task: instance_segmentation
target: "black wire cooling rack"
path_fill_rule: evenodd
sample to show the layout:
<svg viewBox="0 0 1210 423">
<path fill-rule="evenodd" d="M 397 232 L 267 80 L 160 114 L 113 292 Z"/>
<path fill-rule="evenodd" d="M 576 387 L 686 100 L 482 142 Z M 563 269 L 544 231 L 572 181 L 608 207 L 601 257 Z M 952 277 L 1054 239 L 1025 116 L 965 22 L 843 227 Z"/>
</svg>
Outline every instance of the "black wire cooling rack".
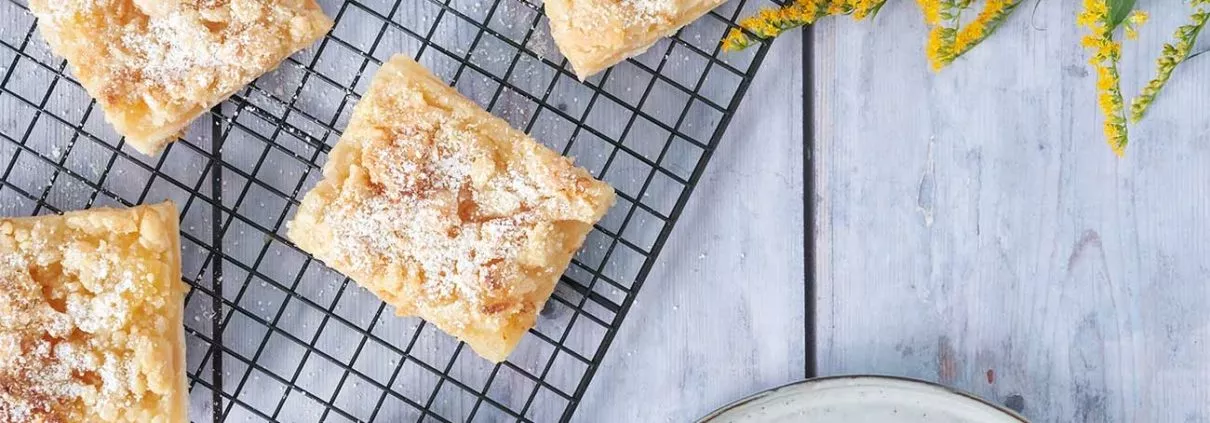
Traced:
<svg viewBox="0 0 1210 423">
<path fill-rule="evenodd" d="M 739 16 L 756 10 L 757 0 L 732 0 L 645 53 L 580 84 L 549 38 L 541 6 L 521 0 L 386 0 L 320 1 L 337 25 L 322 42 L 290 59 L 191 126 L 183 137 L 156 158 L 135 153 L 105 122 L 101 112 L 39 37 L 25 0 L 0 1 L 0 216 L 38 215 L 105 205 L 132 205 L 172 198 L 182 212 L 183 275 L 192 288 L 186 300 L 190 418 L 195 421 L 565 421 L 571 418 L 767 50 L 765 45 L 740 53 L 721 54 L 718 42 Z M 319 179 L 321 165 L 378 65 L 395 53 L 409 54 L 482 106 L 582 165 L 618 189 L 618 203 L 594 231 L 571 265 L 534 328 L 507 362 L 494 366 L 420 319 L 396 317 L 374 296 L 295 248 L 284 236 L 285 224 L 308 189 Z"/>
</svg>

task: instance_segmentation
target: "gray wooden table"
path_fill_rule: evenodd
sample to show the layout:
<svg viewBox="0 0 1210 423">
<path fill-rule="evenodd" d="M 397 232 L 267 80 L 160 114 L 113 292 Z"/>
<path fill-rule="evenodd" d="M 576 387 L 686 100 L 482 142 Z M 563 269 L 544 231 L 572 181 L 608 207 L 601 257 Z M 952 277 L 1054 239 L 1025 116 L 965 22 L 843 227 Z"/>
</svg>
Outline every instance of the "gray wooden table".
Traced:
<svg viewBox="0 0 1210 423">
<path fill-rule="evenodd" d="M 1073 21 L 1080 2 L 1047 1 L 1021 9 L 992 39 L 940 74 L 929 71 L 921 49 L 926 31 L 913 1 L 890 2 L 873 22 L 827 21 L 815 28 L 809 103 L 813 113 L 808 169 L 813 178 L 814 319 L 804 319 L 802 108 L 802 40 L 798 34 L 777 42 L 668 248 L 577 415 L 583 421 L 687 421 L 744 394 L 805 377 L 812 351 L 821 375 L 876 373 L 928 379 L 965 390 L 1018 410 L 1035 421 L 1210 421 L 1210 267 L 1207 263 L 1210 208 L 1208 197 L 1210 59 L 1197 59 L 1182 67 L 1145 122 L 1134 127 L 1127 158 L 1115 159 L 1102 139 L 1092 76 Z M 1131 95 L 1150 77 L 1159 46 L 1185 18 L 1179 8 L 1151 8 L 1152 20 L 1125 49 L 1124 88 Z M 813 320 L 816 337 L 813 347 L 804 337 Z"/>
</svg>

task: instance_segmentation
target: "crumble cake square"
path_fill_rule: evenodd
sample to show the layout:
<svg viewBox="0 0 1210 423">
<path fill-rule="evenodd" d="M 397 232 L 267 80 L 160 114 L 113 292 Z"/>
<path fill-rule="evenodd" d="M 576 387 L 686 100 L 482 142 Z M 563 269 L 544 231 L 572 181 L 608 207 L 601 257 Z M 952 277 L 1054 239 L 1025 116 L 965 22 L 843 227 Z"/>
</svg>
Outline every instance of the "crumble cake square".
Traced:
<svg viewBox="0 0 1210 423">
<path fill-rule="evenodd" d="M 171 201 L 159 205 L 122 209 L 96 209 L 46 217 L 0 218 L 0 358 L 0 422 L 184 422 L 187 418 L 183 304 L 187 286 L 181 282 L 178 213 Z"/>
<path fill-rule="evenodd" d="M 544 8 L 550 22 L 551 35 L 562 54 L 568 59 L 579 78 L 583 80 L 630 57 L 641 54 L 662 38 L 673 35 L 680 29 L 726 1 L 724 0 L 545 0 Z"/>
<path fill-rule="evenodd" d="M 37 18 L 41 33 L 56 54 L 67 59 L 77 79 L 104 110 L 106 118 L 136 150 L 149 155 L 158 153 L 192 121 L 261 75 L 270 71 L 286 58 L 321 38 L 334 24 L 313 0 L 30 0 L 30 9 Z"/>
<path fill-rule="evenodd" d="M 588 173 L 457 93 L 411 59 L 398 55 L 381 67 L 365 96 L 355 108 L 348 128 L 329 156 L 322 181 L 306 195 L 289 229 L 289 236 L 298 246 L 359 283 L 404 315 L 417 315 L 467 343 L 481 356 L 495 362 L 504 361 L 533 323 L 567 266 L 593 226 L 614 202 L 614 190 Z"/>
</svg>

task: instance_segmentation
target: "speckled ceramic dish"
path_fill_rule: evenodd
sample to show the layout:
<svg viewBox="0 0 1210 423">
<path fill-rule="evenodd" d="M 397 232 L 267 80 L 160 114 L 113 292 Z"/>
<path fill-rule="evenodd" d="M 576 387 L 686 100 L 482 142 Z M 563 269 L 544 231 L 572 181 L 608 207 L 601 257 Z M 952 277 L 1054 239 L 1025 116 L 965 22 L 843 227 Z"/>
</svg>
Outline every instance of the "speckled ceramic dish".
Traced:
<svg viewBox="0 0 1210 423">
<path fill-rule="evenodd" d="M 1027 420 L 1013 412 L 973 396 L 931 383 L 901 378 L 877 376 L 846 376 L 813 379 L 784 386 L 760 393 L 728 405 L 700 419 L 698 423 L 772 423 L 795 422 L 830 423 L 874 422 L 885 423 L 940 423 L 944 422 L 1021 423 Z"/>
</svg>

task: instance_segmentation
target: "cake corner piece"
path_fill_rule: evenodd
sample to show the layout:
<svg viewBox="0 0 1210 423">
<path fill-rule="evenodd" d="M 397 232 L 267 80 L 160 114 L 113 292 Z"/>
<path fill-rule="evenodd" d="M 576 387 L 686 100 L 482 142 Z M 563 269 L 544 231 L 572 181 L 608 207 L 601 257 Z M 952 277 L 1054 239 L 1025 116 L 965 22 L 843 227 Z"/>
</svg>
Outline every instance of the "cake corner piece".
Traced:
<svg viewBox="0 0 1210 423">
<path fill-rule="evenodd" d="M 108 122 L 140 153 L 154 155 L 175 139 L 192 121 L 260 76 L 274 69 L 286 58 L 321 38 L 334 25 L 314 0 L 230 0 L 219 2 L 152 2 L 132 0 L 30 0 L 29 9 L 37 17 L 40 32 L 55 54 L 66 59 L 78 81 L 100 106 Z"/>
<path fill-rule="evenodd" d="M 42 217 L 0 218 L 0 354 L 8 358 L 0 361 L 0 421 L 140 421 L 185 422 L 188 414 L 183 307 L 187 286 L 181 281 L 178 212 L 170 201 L 158 205 L 119 209 L 95 209 Z"/>
<path fill-rule="evenodd" d="M 397 314 L 419 316 L 468 344 L 476 353 L 493 362 L 503 361 L 532 326 L 568 264 L 594 225 L 614 203 L 614 190 L 568 160 L 480 108 L 406 56 L 394 56 L 379 69 L 363 99 L 356 105 L 350 123 L 324 167 L 324 178 L 305 196 L 287 234 L 301 248 L 358 283 L 395 308 Z"/>
<path fill-rule="evenodd" d="M 724 0 L 546 0 L 543 5 L 550 24 L 551 35 L 563 56 L 570 62 L 578 78 L 582 81 L 628 58 L 641 54 L 661 39 L 675 34 L 678 30 L 725 2 Z"/>
</svg>

